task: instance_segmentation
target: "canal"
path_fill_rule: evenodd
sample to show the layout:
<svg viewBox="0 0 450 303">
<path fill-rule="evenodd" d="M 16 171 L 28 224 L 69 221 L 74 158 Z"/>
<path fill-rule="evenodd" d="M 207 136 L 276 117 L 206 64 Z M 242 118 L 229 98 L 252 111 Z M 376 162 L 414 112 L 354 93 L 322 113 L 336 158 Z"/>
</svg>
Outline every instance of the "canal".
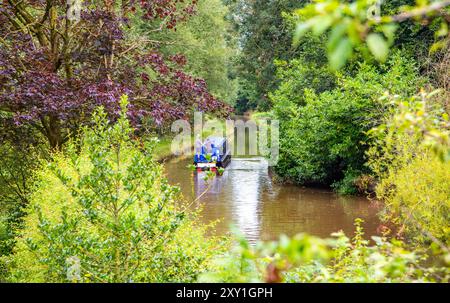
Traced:
<svg viewBox="0 0 450 303">
<path fill-rule="evenodd" d="M 251 243 L 261 240 L 274 240 L 282 233 L 290 236 L 303 232 L 322 237 L 328 237 L 331 233 L 342 230 L 349 236 L 354 232 L 354 220 L 359 217 L 365 221 L 363 225 L 368 239 L 375 234 L 380 223 L 377 214 L 380 207 L 363 197 L 340 196 L 330 190 L 278 184 L 272 181 L 267 164 L 263 158 L 255 157 L 253 158 L 234 158 L 222 176 L 217 176 L 207 184 L 203 179 L 205 173 L 192 171 L 186 167 L 191 163 L 191 159 L 173 159 L 165 164 L 168 179 L 171 184 L 180 186 L 184 197 L 189 201 L 194 201 L 198 196 L 202 195 L 193 207 L 203 207 L 201 219 L 205 223 L 218 220 L 216 227 L 217 234 L 222 235 L 229 233 L 231 223 L 238 228 Z"/>
</svg>

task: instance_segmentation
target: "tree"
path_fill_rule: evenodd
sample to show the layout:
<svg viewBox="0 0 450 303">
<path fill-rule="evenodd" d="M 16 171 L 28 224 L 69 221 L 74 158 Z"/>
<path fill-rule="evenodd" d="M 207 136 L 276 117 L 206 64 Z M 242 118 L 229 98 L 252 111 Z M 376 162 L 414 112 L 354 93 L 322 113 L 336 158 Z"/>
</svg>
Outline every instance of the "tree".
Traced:
<svg viewBox="0 0 450 303">
<path fill-rule="evenodd" d="M 164 176 L 162 166 L 155 162 L 151 154 L 155 140 L 143 141 L 133 138 L 133 130 L 127 117 L 127 99 L 124 95 L 120 103 L 122 110 L 116 123 L 110 123 L 104 111 L 100 109 L 93 114 L 93 127 L 84 127 L 80 137 L 67 143 L 63 152 L 54 153 L 53 158 L 41 167 L 25 220 L 25 226 L 17 242 L 12 260 L 17 260 L 11 268 L 12 280 L 36 282 L 120 282 L 191 281 L 203 270 L 210 255 L 222 247 L 215 239 L 204 239 L 204 229 L 193 226 L 191 218 L 185 215 L 186 206 L 182 201 L 177 187 L 170 186 Z"/>
<path fill-rule="evenodd" d="M 141 32 L 140 39 L 128 34 L 127 29 L 133 26 L 133 15 L 154 25 L 150 32 L 157 32 L 174 28 L 194 13 L 196 1 L 167 0 L 154 2 L 138 1 L 93 1 L 83 4 L 79 21 L 66 12 L 66 3 L 61 1 L 23 1 L 9 0 L 3 2 L 0 8 L 0 44 L 0 110 L 14 114 L 15 123 L 30 123 L 44 135 L 52 148 L 58 148 L 67 140 L 69 131 L 85 121 L 96 106 L 103 105 L 109 114 L 116 116 L 120 108 L 116 101 L 122 93 L 127 92 L 130 96 L 131 101 L 129 114 L 136 126 L 140 125 L 145 117 L 150 117 L 153 125 L 162 125 L 166 120 L 185 117 L 191 109 L 210 111 L 217 109 L 228 111 L 227 107 L 208 93 L 205 82 L 183 72 L 184 56 L 176 55 L 165 58 L 158 50 L 158 41 L 147 38 Z"/>
<path fill-rule="evenodd" d="M 232 30 L 230 21 L 226 19 L 228 12 L 228 7 L 223 4 L 221 0 L 198 0 L 196 7 L 196 13 L 184 22 L 178 25 L 176 31 L 168 30 L 163 31 L 158 34 L 157 39 L 161 41 L 161 52 L 167 55 L 182 53 L 186 56 L 187 62 L 184 68 L 190 73 L 205 80 L 209 91 L 217 98 L 225 101 L 229 104 L 234 104 L 236 97 L 236 92 L 237 88 L 236 81 L 233 77 L 234 68 L 232 61 L 238 53 L 237 48 L 237 39 L 236 35 Z M 148 27 L 148 23 L 142 23 L 143 28 Z"/>
<path fill-rule="evenodd" d="M 365 166 L 365 154 L 369 140 L 367 131 L 381 123 L 389 104 L 378 99 L 387 89 L 395 94 L 413 94 L 417 91 L 417 87 L 424 83 L 424 79 L 418 76 L 417 67 L 413 60 L 406 58 L 400 51 L 387 63 L 376 67 L 364 62 L 359 64 L 356 75 L 338 75 L 337 85 L 334 89 L 319 93 L 310 89 L 297 93 L 299 97 L 295 99 L 291 97 L 295 92 L 297 87 L 301 87 L 309 75 L 305 73 L 303 65 L 292 65 L 292 70 L 286 70 L 285 75 L 297 75 L 291 83 L 284 83 L 275 94 L 274 105 L 275 116 L 280 120 L 280 131 L 284 134 L 280 140 L 280 158 L 275 170 L 280 176 L 301 184 L 315 183 L 326 185 L 332 185 L 341 192 L 350 193 L 355 191 L 354 181 L 361 173 L 367 173 Z"/>
<path fill-rule="evenodd" d="M 293 28 L 289 22 L 285 22 L 282 13 L 291 11 L 302 6 L 305 1 L 287 0 L 275 0 L 271 1 L 261 0 L 244 1 L 242 0 L 230 0 L 231 14 L 230 18 L 234 23 L 238 31 L 240 38 L 239 42 L 242 49 L 237 63 L 238 74 L 242 82 L 242 89 L 240 99 L 249 99 L 249 107 L 254 107 L 258 106 L 262 109 L 266 109 L 270 107 L 270 103 L 268 99 L 268 92 L 273 91 L 277 86 L 277 80 L 275 76 L 276 68 L 274 64 L 274 59 L 287 60 L 296 57 L 296 50 L 292 46 L 292 34 Z M 252 87 L 251 91 L 247 90 Z"/>
<path fill-rule="evenodd" d="M 410 1 L 397 0 L 382 11 L 375 0 L 360 0 L 352 2 L 343 2 L 339 0 L 331 0 L 321 1 L 317 0 L 296 11 L 299 18 L 295 33 L 295 41 L 299 41 L 306 32 L 310 31 L 317 35 L 328 34 L 328 56 L 331 67 L 338 69 L 342 68 L 351 57 L 356 48 L 367 55 L 371 53 L 376 60 L 383 62 L 387 59 L 390 47 L 397 42 L 399 36 L 403 38 L 407 37 L 409 24 L 405 27 L 398 24 L 411 20 L 418 21 L 424 25 L 429 25 L 435 34 L 435 42 L 431 47 L 432 52 L 442 48 L 449 42 L 448 24 L 450 20 L 450 15 L 449 11 L 450 1 L 446 0 L 428 1 L 417 1 L 416 5 L 408 5 Z M 399 28 L 403 31 L 396 37 L 396 33 Z M 421 44 L 426 40 L 420 40 Z"/>
</svg>

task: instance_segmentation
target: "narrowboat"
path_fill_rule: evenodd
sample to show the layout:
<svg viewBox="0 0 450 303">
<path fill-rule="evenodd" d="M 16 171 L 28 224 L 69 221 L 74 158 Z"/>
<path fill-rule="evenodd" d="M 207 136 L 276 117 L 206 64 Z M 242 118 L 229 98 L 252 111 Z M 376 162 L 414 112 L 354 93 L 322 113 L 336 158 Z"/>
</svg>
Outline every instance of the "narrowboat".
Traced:
<svg viewBox="0 0 450 303">
<path fill-rule="evenodd" d="M 195 145 L 195 153 L 193 161 L 194 166 L 198 169 L 210 169 L 225 168 L 231 161 L 231 155 L 229 143 L 226 137 L 208 137 L 203 143 L 198 136 Z"/>
</svg>

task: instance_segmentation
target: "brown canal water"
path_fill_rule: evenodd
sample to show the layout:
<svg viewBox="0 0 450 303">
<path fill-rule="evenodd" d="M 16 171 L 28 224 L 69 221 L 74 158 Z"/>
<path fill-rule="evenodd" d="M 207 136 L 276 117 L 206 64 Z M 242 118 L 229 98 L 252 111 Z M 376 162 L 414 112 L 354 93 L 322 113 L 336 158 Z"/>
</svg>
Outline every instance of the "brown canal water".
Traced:
<svg viewBox="0 0 450 303">
<path fill-rule="evenodd" d="M 264 158 L 233 158 L 231 163 L 226 169 L 223 175 L 215 177 L 210 184 L 210 189 L 192 207 L 200 206 L 203 208 L 201 220 L 205 223 L 219 220 L 216 226 L 216 231 L 219 236 L 229 233 L 231 223 L 238 228 L 251 243 L 261 240 L 272 240 L 278 238 L 281 233 L 290 236 L 303 232 L 322 237 L 328 237 L 331 233 L 342 230 L 349 236 L 354 233 L 354 220 L 359 217 L 365 221 L 363 225 L 368 239 L 373 235 L 377 234 L 377 228 L 380 223 L 377 215 L 379 208 L 376 204 L 363 197 L 354 197 L 340 196 L 329 190 L 277 184 L 271 180 L 270 174 Z M 208 188 L 208 184 L 203 180 L 204 172 L 193 172 L 185 166 L 192 163 L 190 159 L 174 159 L 164 164 L 170 184 L 179 185 L 184 196 L 188 201 L 193 201 Z"/>
</svg>

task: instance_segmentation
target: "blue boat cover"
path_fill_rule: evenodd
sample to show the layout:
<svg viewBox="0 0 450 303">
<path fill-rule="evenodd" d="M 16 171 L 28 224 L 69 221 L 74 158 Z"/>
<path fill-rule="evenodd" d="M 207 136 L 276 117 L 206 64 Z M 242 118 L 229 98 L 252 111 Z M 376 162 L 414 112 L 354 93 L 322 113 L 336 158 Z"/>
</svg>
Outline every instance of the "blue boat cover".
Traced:
<svg viewBox="0 0 450 303">
<path fill-rule="evenodd" d="M 194 162 L 198 163 L 202 163 L 213 162 L 221 161 L 221 146 L 223 150 L 224 142 L 225 144 L 226 139 L 222 137 L 208 137 L 203 144 L 198 138 L 195 143 L 195 150 Z M 211 158 L 209 162 L 207 158 Z"/>
</svg>

